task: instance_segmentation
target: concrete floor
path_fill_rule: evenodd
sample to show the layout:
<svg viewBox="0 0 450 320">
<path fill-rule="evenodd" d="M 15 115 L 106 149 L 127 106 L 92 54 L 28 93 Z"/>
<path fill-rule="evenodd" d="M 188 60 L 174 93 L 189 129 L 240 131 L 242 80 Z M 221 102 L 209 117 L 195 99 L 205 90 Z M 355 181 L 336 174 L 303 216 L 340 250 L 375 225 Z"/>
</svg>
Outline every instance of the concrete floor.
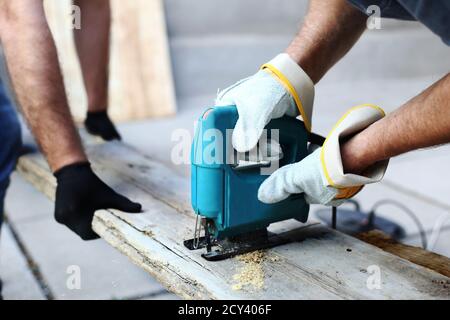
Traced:
<svg viewBox="0 0 450 320">
<path fill-rule="evenodd" d="M 5 299 L 144 299 L 155 298 L 173 299 L 171 295 L 146 273 L 134 265 L 126 258 L 102 240 L 84 242 L 64 227 L 56 223 L 53 218 L 53 203 L 46 198 L 18 175 L 14 174 L 12 178 L 12 183 L 7 195 L 6 208 L 8 222 L 4 227 L 2 233 L 0 256 L 0 275 L 4 282 L 3 294 Z M 80 270 L 80 288 L 70 287 L 70 281 L 73 270 Z"/>
<path fill-rule="evenodd" d="M 218 88 L 224 88 L 239 79 L 255 72 L 259 65 L 283 50 L 295 33 L 297 21 L 307 7 L 303 1 L 249 0 L 243 7 L 240 0 L 167 0 L 166 4 L 172 59 L 179 109 L 175 117 L 119 124 L 119 128 L 126 142 L 135 146 L 145 153 L 165 163 L 179 173 L 189 178 L 189 165 L 176 165 L 169 160 L 175 143 L 172 134 L 177 129 L 193 130 L 195 120 L 207 106 L 212 105 Z M 3 228 L 0 245 L 0 275 L 4 281 L 4 298 L 9 299 L 174 299 L 158 283 L 101 240 L 90 242 L 83 242 L 52 219 L 53 204 L 15 173 L 6 200 L 6 209 L 9 221 Z M 318 85 L 313 120 L 314 131 L 325 135 L 344 111 L 354 105 L 371 102 L 391 111 L 450 71 L 449 49 L 427 30 L 415 24 L 385 21 L 382 30 L 369 31 L 357 45 Z M 366 187 L 357 197 L 365 211 L 380 199 L 394 199 L 409 207 L 418 217 L 431 238 L 432 228 L 440 218 L 450 216 L 450 171 L 448 167 L 450 156 L 450 146 L 413 152 L 392 160 L 386 176 L 382 183 Z M 396 207 L 381 207 L 378 213 L 402 225 L 409 235 L 404 242 L 416 245 L 420 244 L 416 226 L 410 217 Z M 450 217 L 431 250 L 450 257 Z M 80 270 L 81 289 L 70 289 L 71 270 Z M 194 14 L 184 14 L 195 4 L 200 9 Z M 257 16 L 253 15 L 252 4 L 261 8 Z M 314 205 L 313 212 L 322 208 Z M 221 12 L 219 16 L 210 13 Z"/>
</svg>

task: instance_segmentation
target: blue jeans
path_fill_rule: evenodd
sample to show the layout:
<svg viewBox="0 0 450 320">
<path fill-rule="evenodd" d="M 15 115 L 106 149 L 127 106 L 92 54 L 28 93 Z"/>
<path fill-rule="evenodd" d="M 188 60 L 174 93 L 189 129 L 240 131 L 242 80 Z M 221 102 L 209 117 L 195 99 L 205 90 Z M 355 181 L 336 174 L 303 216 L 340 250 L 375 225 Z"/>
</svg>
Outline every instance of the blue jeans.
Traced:
<svg viewBox="0 0 450 320">
<path fill-rule="evenodd" d="M 4 208 L 4 200 L 7 188 L 9 184 L 9 178 L 15 167 L 21 146 L 21 130 L 19 120 L 12 104 L 6 93 L 3 83 L 0 78 L 0 228 L 3 220 Z"/>
<path fill-rule="evenodd" d="M 363 12 L 366 12 L 367 7 L 371 5 L 376 5 L 380 7 L 381 15 L 382 17 L 406 20 L 417 20 L 423 24 L 440 37 L 445 44 L 450 46 L 450 0 L 347 0 Z"/>
</svg>

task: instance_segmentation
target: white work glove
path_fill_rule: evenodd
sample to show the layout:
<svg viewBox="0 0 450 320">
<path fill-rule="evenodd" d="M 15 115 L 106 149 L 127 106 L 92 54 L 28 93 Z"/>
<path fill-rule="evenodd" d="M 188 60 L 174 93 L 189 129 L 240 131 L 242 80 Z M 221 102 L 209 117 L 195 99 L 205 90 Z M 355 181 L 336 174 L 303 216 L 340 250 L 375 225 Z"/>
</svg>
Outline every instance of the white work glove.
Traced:
<svg viewBox="0 0 450 320">
<path fill-rule="evenodd" d="M 307 130 L 311 131 L 311 120 L 314 95 L 314 84 L 307 75 L 287 54 L 283 53 L 279 55 L 266 64 L 262 66 L 261 70 L 254 75 L 240 81 L 219 93 L 216 100 L 216 106 L 223 106 L 236 105 L 239 117 L 233 132 L 232 140 L 234 148 L 239 152 L 247 152 L 256 146 L 263 132 L 264 127 L 273 119 L 279 118 L 285 115 L 296 117 L 301 114 Z"/>
<path fill-rule="evenodd" d="M 278 202 L 287 198 L 292 194 L 304 193 L 306 201 L 310 204 L 319 204 L 333 206 L 337 206 L 347 199 L 352 197 L 361 190 L 364 185 L 380 181 L 383 177 L 388 164 L 388 160 L 376 163 L 364 172 L 364 176 L 348 173 L 344 173 L 340 151 L 340 139 L 350 136 L 364 129 L 385 116 L 384 112 L 381 108 L 371 105 L 360 105 L 349 110 L 337 123 L 328 136 L 322 148 L 318 149 L 298 163 L 285 166 L 274 172 L 261 186 L 258 192 L 258 200 L 269 204 Z"/>
</svg>

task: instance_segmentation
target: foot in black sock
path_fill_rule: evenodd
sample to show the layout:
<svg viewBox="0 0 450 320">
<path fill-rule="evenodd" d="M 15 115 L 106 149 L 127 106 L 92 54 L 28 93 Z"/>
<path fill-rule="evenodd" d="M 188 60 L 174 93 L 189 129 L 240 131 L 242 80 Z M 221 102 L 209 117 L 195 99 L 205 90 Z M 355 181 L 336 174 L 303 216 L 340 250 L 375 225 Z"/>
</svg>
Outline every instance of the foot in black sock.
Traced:
<svg viewBox="0 0 450 320">
<path fill-rule="evenodd" d="M 88 112 L 87 117 L 85 121 L 85 126 L 87 130 L 90 134 L 99 136 L 103 139 L 107 141 L 116 140 L 121 140 L 121 137 L 114 125 L 108 116 L 106 111 L 102 111 L 98 112 Z"/>
</svg>

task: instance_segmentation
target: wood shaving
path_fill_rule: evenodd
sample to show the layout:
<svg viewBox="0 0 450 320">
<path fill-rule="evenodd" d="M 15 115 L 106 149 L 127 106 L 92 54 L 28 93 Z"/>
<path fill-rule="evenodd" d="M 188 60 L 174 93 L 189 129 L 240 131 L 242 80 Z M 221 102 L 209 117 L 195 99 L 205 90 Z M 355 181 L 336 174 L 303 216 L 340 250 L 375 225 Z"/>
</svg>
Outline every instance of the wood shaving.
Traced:
<svg viewBox="0 0 450 320">
<path fill-rule="evenodd" d="M 280 261 L 280 257 L 276 256 L 271 256 L 270 259 L 271 262 L 276 262 Z"/>
<path fill-rule="evenodd" d="M 236 291 L 241 290 L 245 287 L 252 287 L 258 289 L 262 289 L 264 286 L 264 281 L 265 275 L 262 263 L 266 260 L 266 256 L 265 252 L 260 250 L 244 254 L 237 257 L 237 260 L 245 264 L 240 268 L 239 272 L 233 276 L 233 280 L 236 282 L 231 288 Z"/>
</svg>

